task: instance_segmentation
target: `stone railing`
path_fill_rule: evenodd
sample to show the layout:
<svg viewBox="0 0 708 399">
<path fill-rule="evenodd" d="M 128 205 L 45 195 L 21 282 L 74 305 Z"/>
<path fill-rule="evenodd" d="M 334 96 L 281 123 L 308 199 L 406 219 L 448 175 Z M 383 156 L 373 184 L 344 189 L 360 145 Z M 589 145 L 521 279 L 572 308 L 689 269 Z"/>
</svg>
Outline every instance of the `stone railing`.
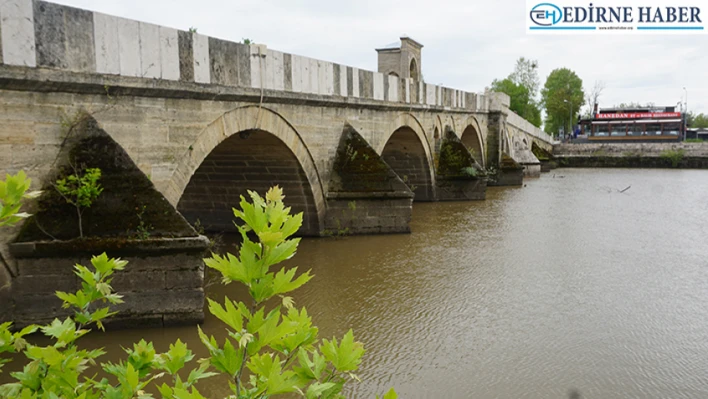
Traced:
<svg viewBox="0 0 708 399">
<path fill-rule="evenodd" d="M 0 3 L 0 64 L 16 66 L 52 68 L 75 72 L 178 81 L 325 96 L 355 98 L 379 101 L 485 112 L 489 109 L 489 100 L 487 96 L 387 75 L 380 73 L 268 49 L 265 45 L 244 45 L 189 32 L 37 0 L 5 0 Z"/>
<path fill-rule="evenodd" d="M 551 136 L 546 133 L 523 118 L 517 114 L 510 110 L 508 110 L 507 123 L 517 128 L 538 139 L 548 143 L 552 142 Z"/>
</svg>

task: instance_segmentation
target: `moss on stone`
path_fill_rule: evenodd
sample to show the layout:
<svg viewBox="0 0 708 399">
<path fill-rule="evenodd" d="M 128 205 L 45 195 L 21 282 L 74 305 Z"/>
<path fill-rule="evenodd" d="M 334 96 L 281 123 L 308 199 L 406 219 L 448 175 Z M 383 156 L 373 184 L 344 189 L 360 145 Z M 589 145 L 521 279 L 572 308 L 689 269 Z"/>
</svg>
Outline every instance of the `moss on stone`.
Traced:
<svg viewBox="0 0 708 399">
<path fill-rule="evenodd" d="M 447 130 L 440 148 L 440 154 L 438 158 L 437 169 L 437 173 L 440 178 L 447 179 L 453 179 L 457 178 L 464 179 L 477 179 L 477 175 L 473 176 L 465 172 L 465 168 L 473 168 L 479 172 L 478 176 L 483 174 L 479 169 L 477 164 L 472 156 L 459 139 L 451 130 Z"/>
<path fill-rule="evenodd" d="M 523 166 L 522 166 L 516 162 L 513 158 L 506 153 L 503 153 L 502 156 L 499 169 L 502 170 L 519 170 L 523 169 Z"/>
<path fill-rule="evenodd" d="M 44 184 L 42 197 L 38 200 L 38 211 L 26 221 L 15 242 L 41 241 L 50 239 L 69 240 L 78 237 L 78 219 L 75 208 L 66 202 L 52 185 L 57 180 L 75 172 L 74 167 L 80 170 L 87 168 L 100 168 L 103 173 L 99 182 L 104 190 L 93 205 L 84 211 L 83 218 L 84 236 L 91 239 L 110 238 L 132 238 L 137 236 L 139 225 L 152 237 L 193 237 L 198 235 L 194 230 L 154 186 L 148 178 L 135 164 L 123 148 L 101 129 L 92 117 L 86 115 L 85 120 L 74 130 L 71 138 L 67 140 L 58 158 L 58 166 L 49 175 L 49 180 Z"/>
<path fill-rule="evenodd" d="M 346 124 L 338 147 L 333 167 L 332 175 L 329 185 L 329 192 L 378 192 L 409 191 L 405 185 L 396 174 L 352 126 Z"/>
<path fill-rule="evenodd" d="M 535 157 L 540 161 L 548 161 L 552 159 L 553 157 L 551 153 L 545 150 L 539 146 L 534 142 L 533 141 L 531 150 Z"/>
</svg>

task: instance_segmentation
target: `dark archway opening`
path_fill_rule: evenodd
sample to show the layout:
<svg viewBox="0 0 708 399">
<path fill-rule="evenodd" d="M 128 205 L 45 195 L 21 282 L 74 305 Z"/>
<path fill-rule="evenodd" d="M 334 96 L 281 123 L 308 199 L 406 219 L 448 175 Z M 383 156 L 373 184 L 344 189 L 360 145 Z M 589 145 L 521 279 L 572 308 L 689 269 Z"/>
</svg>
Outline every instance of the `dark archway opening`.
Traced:
<svg viewBox="0 0 708 399">
<path fill-rule="evenodd" d="M 415 58 L 412 58 L 410 64 L 410 78 L 414 81 L 418 81 L 419 79 L 419 75 L 418 70 L 417 63 Z"/>
<path fill-rule="evenodd" d="M 470 152 L 475 160 L 479 165 L 484 166 L 483 148 L 482 147 L 479 133 L 473 125 L 469 125 L 463 132 L 461 139 L 463 144 Z"/>
<path fill-rule="evenodd" d="M 414 201 L 433 201 L 434 197 L 430 169 L 424 148 L 420 140 L 414 131 L 408 127 L 401 127 L 395 131 L 386 144 L 382 153 L 382 159 L 387 163 L 415 194 Z"/>
<path fill-rule="evenodd" d="M 313 194 L 308 179 L 298 160 L 289 148 L 277 137 L 267 132 L 258 130 L 248 130 L 233 135 L 221 143 L 207 156 L 191 178 L 178 204 L 177 208 L 191 224 L 199 223 L 207 232 L 236 232 L 232 208 L 239 206 L 241 194 L 249 199 L 248 190 L 257 191 L 262 197 L 271 186 L 278 185 L 283 188 L 286 205 L 292 207 L 292 213 L 304 212 L 303 224 L 297 235 L 319 235 L 318 215 Z"/>
</svg>

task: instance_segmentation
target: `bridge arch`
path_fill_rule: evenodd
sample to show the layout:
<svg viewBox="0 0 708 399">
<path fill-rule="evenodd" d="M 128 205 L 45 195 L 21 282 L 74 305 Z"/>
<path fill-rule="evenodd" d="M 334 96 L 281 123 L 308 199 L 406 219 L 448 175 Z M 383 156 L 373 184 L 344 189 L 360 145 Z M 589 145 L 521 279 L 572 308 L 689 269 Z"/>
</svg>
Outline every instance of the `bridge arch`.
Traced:
<svg viewBox="0 0 708 399">
<path fill-rule="evenodd" d="M 481 128 L 478 121 L 473 117 L 469 117 L 465 123 L 465 127 L 460 138 L 464 146 L 469 149 L 475 160 L 484 167 L 486 167 L 485 145 Z"/>
<path fill-rule="evenodd" d="M 435 177 L 430 142 L 421 123 L 411 114 L 405 113 L 399 115 L 389 126 L 387 138 L 381 141 L 376 149 L 384 160 L 414 192 L 416 201 L 432 201 L 435 197 Z"/>
<path fill-rule="evenodd" d="M 268 187 L 278 184 L 283 188 L 288 205 L 292 206 L 294 212 L 304 212 L 302 235 L 317 235 L 321 231 L 325 213 L 324 191 L 313 158 L 297 130 L 275 111 L 257 106 L 245 106 L 227 112 L 213 122 L 198 135 L 188 155 L 179 162 L 168 187 L 168 200 L 175 205 L 191 223 L 198 219 L 205 228 L 221 231 L 233 230 L 231 208 L 238 205 L 240 195 L 245 195 L 247 190 L 254 190 L 262 194 Z"/>
</svg>

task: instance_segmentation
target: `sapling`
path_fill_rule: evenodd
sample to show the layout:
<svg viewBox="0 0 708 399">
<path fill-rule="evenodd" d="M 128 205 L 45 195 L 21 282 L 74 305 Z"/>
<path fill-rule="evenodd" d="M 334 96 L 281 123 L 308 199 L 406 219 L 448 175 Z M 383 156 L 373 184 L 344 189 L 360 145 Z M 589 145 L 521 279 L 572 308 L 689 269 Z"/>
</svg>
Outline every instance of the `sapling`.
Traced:
<svg viewBox="0 0 708 399">
<path fill-rule="evenodd" d="M 82 215 L 86 208 L 90 208 L 97 198 L 104 191 L 99 182 L 101 175 L 101 170 L 98 168 L 88 168 L 80 172 L 74 168 L 74 173 L 56 181 L 55 187 L 59 193 L 67 202 L 75 207 L 78 216 L 79 234 L 80 238 L 83 238 L 83 234 Z"/>
</svg>

